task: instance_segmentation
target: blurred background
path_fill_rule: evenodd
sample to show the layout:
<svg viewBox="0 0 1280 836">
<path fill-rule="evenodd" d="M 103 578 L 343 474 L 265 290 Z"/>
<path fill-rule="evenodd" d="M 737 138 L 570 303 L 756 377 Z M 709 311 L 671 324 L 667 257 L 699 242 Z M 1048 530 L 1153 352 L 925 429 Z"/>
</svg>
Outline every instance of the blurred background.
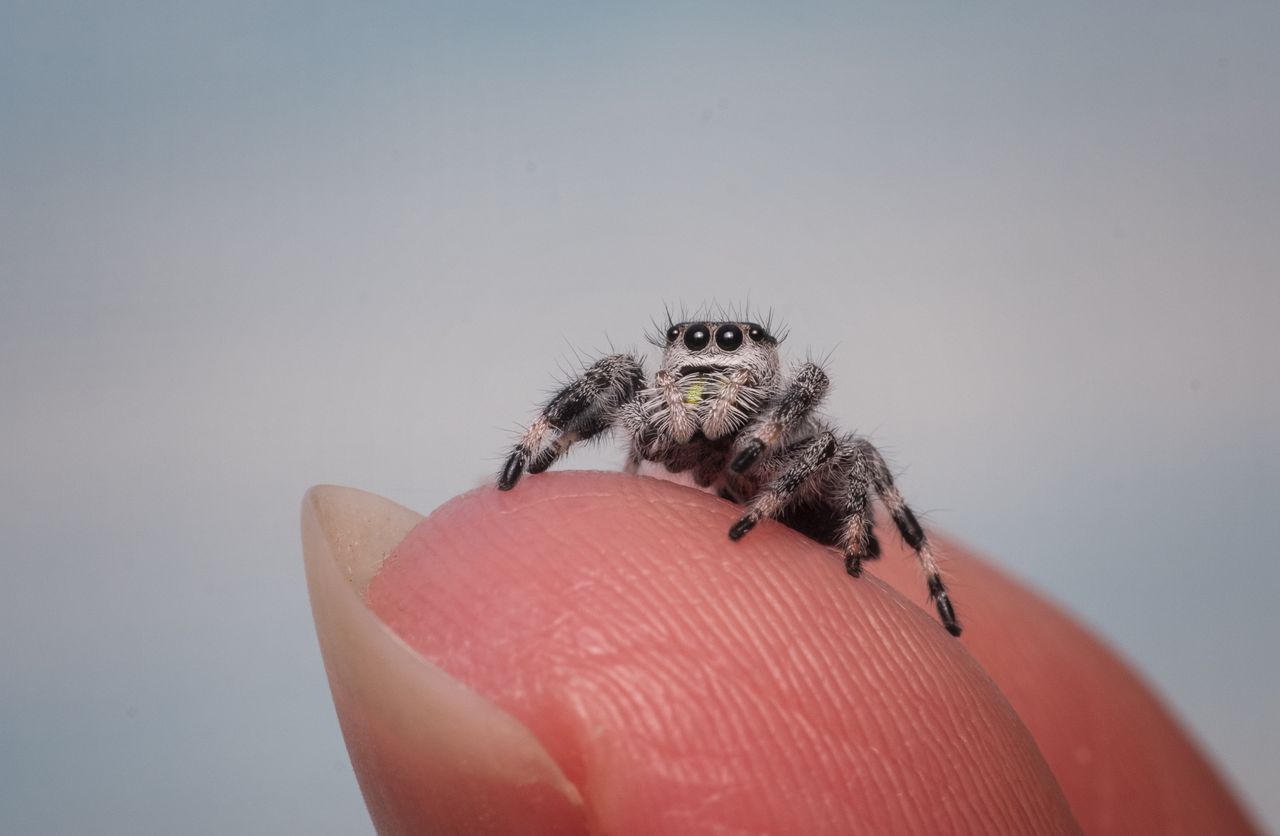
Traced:
<svg viewBox="0 0 1280 836">
<path fill-rule="evenodd" d="M 749 301 L 790 325 L 789 356 L 831 355 L 830 414 L 882 444 L 931 524 L 972 544 L 1065 604 L 1119 648 L 1155 684 L 1270 829 L 1280 829 L 1280 606 L 1280 430 L 1280 234 L 1280 7 L 1269 4 L 878 5 L 644 4 L 625 10 L 593 4 L 9 3 L 0 8 L 0 832 L 16 834 L 372 833 L 335 722 L 310 619 L 298 539 L 298 503 L 309 484 L 328 481 L 366 488 L 423 511 L 493 476 L 512 433 L 578 352 L 635 346 L 663 307 Z M 621 451 L 608 447 L 572 457 L 572 467 L 617 467 Z"/>
</svg>

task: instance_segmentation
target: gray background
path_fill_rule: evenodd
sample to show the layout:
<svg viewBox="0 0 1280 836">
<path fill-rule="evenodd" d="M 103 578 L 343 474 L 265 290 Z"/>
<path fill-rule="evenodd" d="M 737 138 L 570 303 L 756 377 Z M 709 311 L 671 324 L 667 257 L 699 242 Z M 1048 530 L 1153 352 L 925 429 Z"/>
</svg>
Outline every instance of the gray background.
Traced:
<svg viewBox="0 0 1280 836">
<path fill-rule="evenodd" d="M 1277 673 L 1280 447 L 1277 385 L 1280 15 L 1272 4 L 1027 7 L 1015 5 L 773 9 L 766 4 L 631 9 L 403 4 L 8 4 L 0 10 L 0 831 L 12 834 L 370 832 L 327 695 L 308 611 L 297 532 L 298 500 L 312 482 L 359 485 L 425 511 L 492 475 L 513 430 L 576 351 L 635 344 L 664 304 L 744 301 L 774 309 L 791 326 L 790 354 L 831 353 L 831 414 L 883 444 L 931 522 L 986 550 L 1096 626 L 1152 680 L 1272 828 L 1280 826 L 1280 677 Z M 618 453 L 599 449 L 572 463 L 614 467 Z"/>
</svg>

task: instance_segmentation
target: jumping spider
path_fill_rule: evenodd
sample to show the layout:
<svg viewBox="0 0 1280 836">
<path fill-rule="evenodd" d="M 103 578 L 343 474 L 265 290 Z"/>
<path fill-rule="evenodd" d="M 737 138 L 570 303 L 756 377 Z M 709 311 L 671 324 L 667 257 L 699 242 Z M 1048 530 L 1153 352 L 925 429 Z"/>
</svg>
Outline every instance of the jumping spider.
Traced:
<svg viewBox="0 0 1280 836">
<path fill-rule="evenodd" d="M 881 556 L 870 503 L 877 496 L 924 569 L 930 596 L 947 631 L 958 637 L 962 631 L 923 529 L 895 486 L 883 457 L 867 439 L 837 430 L 813 414 L 830 385 L 826 373 L 814 362 L 803 362 L 788 379 L 781 370 L 778 337 L 758 323 L 729 321 L 690 321 L 671 324 L 663 338 L 652 340 L 663 349 L 662 365 L 648 382 L 638 358 L 626 352 L 603 357 L 555 394 L 513 449 L 498 478 L 498 488 L 510 491 L 524 472 L 542 473 L 573 444 L 618 426 L 630 441 L 627 472 L 637 472 L 643 462 L 657 462 L 672 472 L 690 472 L 697 484 L 747 508 L 727 534 L 735 542 L 764 518 L 773 518 L 823 544 L 841 548 L 849 575 L 860 577 L 863 562 Z"/>
</svg>

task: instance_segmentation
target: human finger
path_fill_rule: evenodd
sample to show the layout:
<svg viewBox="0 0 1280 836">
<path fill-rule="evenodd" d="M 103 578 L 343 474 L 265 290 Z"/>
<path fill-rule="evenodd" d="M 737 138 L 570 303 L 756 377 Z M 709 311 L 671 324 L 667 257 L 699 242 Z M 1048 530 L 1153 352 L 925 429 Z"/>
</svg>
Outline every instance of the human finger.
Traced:
<svg viewBox="0 0 1280 836">
<path fill-rule="evenodd" d="M 954 833 L 1075 832 L 1076 826 L 1055 780 L 1021 721 L 969 652 L 930 617 L 874 578 L 849 579 L 836 555 L 780 525 L 763 525 L 738 544 L 724 535 L 736 517 L 735 507 L 704 494 L 657 481 L 614 474 L 569 473 L 529 479 L 510 494 L 484 489 L 457 498 L 417 526 L 384 563 L 366 591 L 370 609 L 429 662 L 528 730 L 578 793 L 583 826 L 594 832 Z M 475 793 L 473 786 L 448 787 L 447 776 L 434 792 Z M 409 754 L 382 752 L 403 765 Z M 483 798 L 462 806 L 483 809 Z"/>
</svg>

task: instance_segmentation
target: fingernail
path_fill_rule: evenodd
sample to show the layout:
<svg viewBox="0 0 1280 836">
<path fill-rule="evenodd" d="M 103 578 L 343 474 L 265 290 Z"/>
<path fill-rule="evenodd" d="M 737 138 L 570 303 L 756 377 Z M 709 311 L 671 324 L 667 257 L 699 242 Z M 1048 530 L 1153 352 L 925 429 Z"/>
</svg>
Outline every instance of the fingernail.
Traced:
<svg viewBox="0 0 1280 836">
<path fill-rule="evenodd" d="M 325 667 L 343 735 L 371 817 L 379 834 L 458 833 L 573 833 L 587 830 L 581 795 L 526 726 L 410 649 L 365 607 L 363 594 L 382 561 L 423 517 L 376 495 L 349 488 L 319 485 L 305 495 L 302 511 L 303 549 L 312 608 Z"/>
</svg>

